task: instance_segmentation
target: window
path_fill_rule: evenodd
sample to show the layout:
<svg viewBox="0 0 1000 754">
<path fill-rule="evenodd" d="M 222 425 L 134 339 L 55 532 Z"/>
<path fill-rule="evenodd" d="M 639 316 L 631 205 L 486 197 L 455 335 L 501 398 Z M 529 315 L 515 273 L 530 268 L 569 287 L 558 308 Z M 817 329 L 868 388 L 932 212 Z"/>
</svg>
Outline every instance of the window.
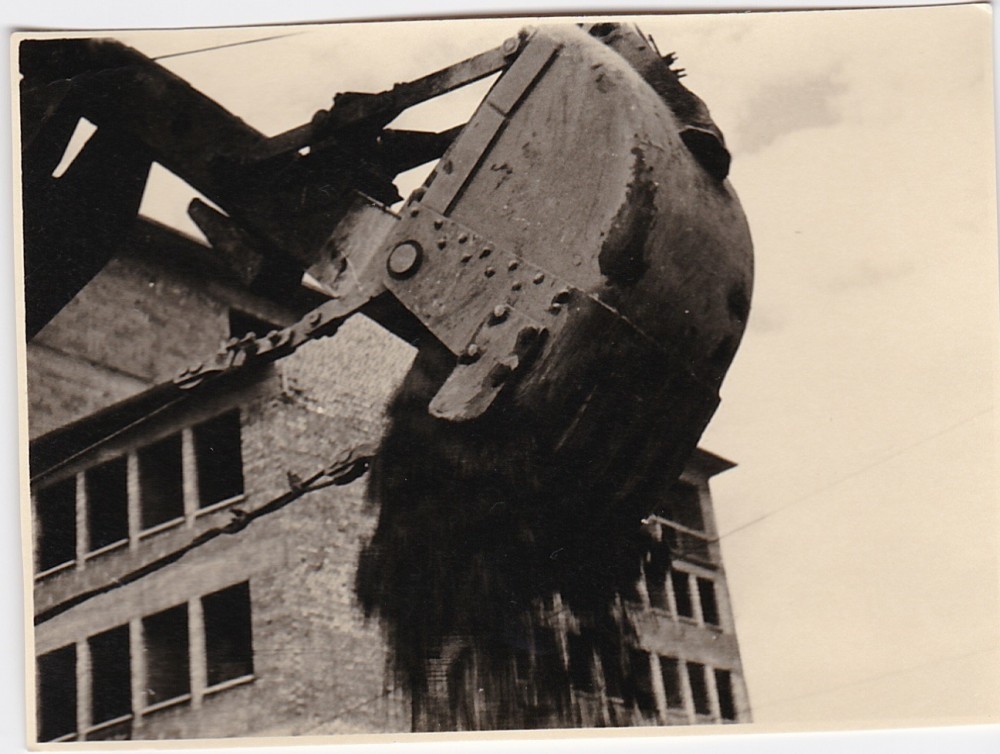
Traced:
<svg viewBox="0 0 1000 754">
<path fill-rule="evenodd" d="M 42 655 L 37 660 L 38 708 L 38 736 L 40 741 L 50 741 L 68 736 L 77 730 L 76 646 L 71 644 Z"/>
<path fill-rule="evenodd" d="M 143 641 L 146 664 L 146 706 L 151 706 L 187 695 L 190 690 L 188 623 L 188 605 L 184 604 L 147 617 L 142 620 Z"/>
<path fill-rule="evenodd" d="M 716 669 L 714 672 L 719 699 L 721 719 L 733 721 L 737 720 L 732 684 L 732 674 L 729 670 Z"/>
<path fill-rule="evenodd" d="M 705 672 L 705 666 L 699 663 L 687 662 L 687 670 L 691 688 L 695 711 L 698 715 L 711 715 L 711 710 L 709 696 Z"/>
<path fill-rule="evenodd" d="M 630 657 L 632 690 L 636 705 L 644 717 L 655 719 L 657 715 L 657 707 L 652 682 L 652 675 L 649 654 L 642 650 L 632 648 L 629 653 Z"/>
<path fill-rule="evenodd" d="M 262 337 L 273 330 L 279 329 L 276 325 L 267 321 L 249 314 L 232 308 L 229 312 L 229 332 L 231 337 L 240 338 L 248 334 L 252 334 L 258 337 Z"/>
<path fill-rule="evenodd" d="M 654 511 L 655 515 L 665 520 L 663 527 L 663 539 L 670 545 L 675 558 L 710 564 L 715 560 L 709 540 L 705 532 L 705 522 L 701 506 L 700 493 L 696 486 L 682 482 L 678 482 L 670 488 L 661 505 Z"/>
<path fill-rule="evenodd" d="M 131 691 L 131 670 L 129 636 L 129 626 L 123 625 L 93 636 L 88 639 L 91 661 L 91 722 L 94 727 L 132 714 Z M 88 733 L 88 739 L 93 737 Z"/>
<path fill-rule="evenodd" d="M 181 436 L 176 433 L 138 451 L 141 518 L 143 529 L 148 529 L 181 517 L 184 513 L 181 450 Z"/>
<path fill-rule="evenodd" d="M 698 531 L 704 531 L 705 526 L 702 512 L 699 492 L 696 486 L 683 482 L 678 482 L 669 489 L 665 502 L 656 510 L 656 515 L 678 524 L 686 528 Z"/>
<path fill-rule="evenodd" d="M 690 591 L 689 580 L 689 575 L 685 572 L 676 570 L 672 570 L 670 574 L 674 593 L 677 615 L 682 617 L 693 618 L 694 616 L 693 604 Z"/>
<path fill-rule="evenodd" d="M 684 701 L 680 673 L 680 664 L 678 659 L 669 657 L 661 656 L 660 661 L 661 676 L 663 680 L 663 684 L 668 708 L 677 709 L 684 709 Z"/>
<path fill-rule="evenodd" d="M 551 628 L 546 626 L 535 626 L 533 632 L 533 654 L 535 665 L 535 677 L 539 679 L 548 679 L 565 678 L 565 669 L 563 664 L 562 657 L 555 631 Z"/>
<path fill-rule="evenodd" d="M 619 639 L 613 632 L 601 632 L 600 637 L 601 644 L 599 650 L 606 692 L 607 696 L 620 698 L 623 696 L 624 676 L 622 665 L 622 650 Z"/>
<path fill-rule="evenodd" d="M 716 626 L 720 625 L 719 611 L 717 602 L 714 582 L 709 579 L 697 577 L 696 581 L 700 599 L 704 623 Z"/>
<path fill-rule="evenodd" d="M 207 670 L 207 683 L 209 687 L 254 674 L 249 584 L 245 582 L 206 596 L 202 598 Z"/>
<path fill-rule="evenodd" d="M 88 550 L 91 552 L 128 539 L 128 514 L 127 459 L 122 457 L 107 462 L 86 471 L 84 476 L 86 489 L 88 532 Z"/>
<path fill-rule="evenodd" d="M 43 572 L 75 560 L 76 554 L 76 481 L 74 476 L 39 490 L 36 495 L 36 518 L 38 527 L 37 542 L 38 570 Z"/>
<path fill-rule="evenodd" d="M 241 448 L 240 415 L 238 410 L 233 410 L 195 426 L 193 430 L 199 489 L 199 506 L 203 508 L 244 494 Z"/>
<path fill-rule="evenodd" d="M 668 610 L 668 601 L 666 585 L 666 576 L 670 566 L 670 549 L 668 544 L 664 542 L 651 542 L 649 556 L 646 560 L 644 568 L 647 591 L 651 607 Z"/>
<path fill-rule="evenodd" d="M 567 636 L 570 680 L 572 688 L 585 692 L 594 692 L 593 671 L 593 652 L 591 642 L 582 635 L 569 633 Z"/>
</svg>

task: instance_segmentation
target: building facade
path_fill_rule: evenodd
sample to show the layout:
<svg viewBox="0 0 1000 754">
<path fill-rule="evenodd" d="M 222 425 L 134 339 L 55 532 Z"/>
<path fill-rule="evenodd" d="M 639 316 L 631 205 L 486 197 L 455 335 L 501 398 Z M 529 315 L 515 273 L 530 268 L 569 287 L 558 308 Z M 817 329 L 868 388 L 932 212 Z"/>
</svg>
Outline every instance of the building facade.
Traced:
<svg viewBox="0 0 1000 754">
<path fill-rule="evenodd" d="M 343 485 L 316 484 L 333 459 L 380 438 L 385 404 L 413 359 L 413 349 L 359 315 L 334 338 L 313 342 L 271 365 L 258 366 L 164 402 L 151 402 L 171 377 L 216 349 L 221 340 L 288 325 L 318 302 L 309 290 L 283 303 L 255 296 L 196 242 L 144 220 L 123 250 L 27 347 L 34 580 L 37 734 L 41 741 L 196 738 L 410 731 L 416 723 L 410 697 L 392 681 L 387 647 L 377 621 L 364 619 L 353 589 L 359 553 L 374 531 L 379 512 L 366 500 L 364 476 Z M 633 593 L 622 596 L 617 613 L 630 626 L 628 678 L 621 678 L 621 664 L 580 639 L 585 626 L 553 604 L 545 657 L 566 678 L 572 709 L 544 721 L 547 726 L 666 725 L 749 721 L 749 709 L 709 491 L 709 478 L 733 465 L 700 449 L 677 484 L 650 503 L 655 512 L 644 524 L 654 543 Z"/>
</svg>

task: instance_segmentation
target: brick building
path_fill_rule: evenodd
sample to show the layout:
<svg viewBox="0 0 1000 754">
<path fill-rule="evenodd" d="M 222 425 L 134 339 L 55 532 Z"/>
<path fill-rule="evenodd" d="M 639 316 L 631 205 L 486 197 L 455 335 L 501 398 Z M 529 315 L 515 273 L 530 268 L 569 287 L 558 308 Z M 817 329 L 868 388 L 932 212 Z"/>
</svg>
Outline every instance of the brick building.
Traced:
<svg viewBox="0 0 1000 754">
<path fill-rule="evenodd" d="M 164 402 L 158 398 L 164 382 L 232 337 L 288 325 L 318 302 L 308 289 L 281 304 L 249 293 L 200 243 L 144 220 L 121 252 L 27 347 L 32 501 L 37 722 L 39 740 L 158 739 L 409 731 L 413 723 L 409 699 L 385 671 L 388 651 L 376 621 L 365 621 L 353 591 L 360 548 L 373 532 L 379 513 L 365 499 L 363 478 L 343 486 L 311 487 L 307 481 L 339 455 L 380 437 L 383 407 L 412 360 L 413 349 L 360 316 L 350 321 L 335 338 L 312 343 L 274 364 L 254 367 Z M 621 602 L 620 613 L 634 628 L 627 696 L 608 658 L 578 652 L 579 628 L 568 615 L 554 624 L 554 660 L 566 670 L 574 712 L 547 724 L 567 726 L 748 722 L 748 706 L 707 481 L 733 464 L 699 450 L 678 484 L 664 492 L 646 526 L 650 536 L 674 557 L 648 561 L 634 592 Z"/>
</svg>

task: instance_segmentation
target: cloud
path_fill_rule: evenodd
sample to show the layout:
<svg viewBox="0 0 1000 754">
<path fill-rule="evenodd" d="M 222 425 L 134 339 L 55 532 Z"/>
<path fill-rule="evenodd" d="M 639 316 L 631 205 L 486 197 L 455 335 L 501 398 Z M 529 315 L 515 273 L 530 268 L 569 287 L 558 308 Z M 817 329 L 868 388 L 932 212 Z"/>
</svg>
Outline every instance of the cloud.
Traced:
<svg viewBox="0 0 1000 754">
<path fill-rule="evenodd" d="M 831 126 L 839 122 L 843 117 L 840 99 L 847 89 L 845 82 L 835 75 L 827 76 L 813 76 L 803 79 L 793 79 L 768 83 L 759 88 L 747 102 L 741 119 L 729 133 L 735 148 L 744 154 L 750 154 L 769 146 L 784 135 L 804 129 Z"/>
</svg>

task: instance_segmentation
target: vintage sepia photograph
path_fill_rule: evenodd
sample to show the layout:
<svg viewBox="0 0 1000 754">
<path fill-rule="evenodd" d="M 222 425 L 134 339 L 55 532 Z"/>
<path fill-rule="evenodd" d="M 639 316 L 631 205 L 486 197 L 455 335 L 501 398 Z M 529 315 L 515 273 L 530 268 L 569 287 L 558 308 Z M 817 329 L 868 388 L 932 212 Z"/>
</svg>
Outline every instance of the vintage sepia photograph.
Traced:
<svg viewBox="0 0 1000 754">
<path fill-rule="evenodd" d="M 889 9 L 480 18 L 145 30 L 17 32 L 11 40 L 20 372 L 28 742 L 351 741 L 381 735 L 621 730 L 653 734 L 994 724 L 1000 714 L 997 386 L 1000 357 L 991 7 L 985 4 Z"/>
</svg>

